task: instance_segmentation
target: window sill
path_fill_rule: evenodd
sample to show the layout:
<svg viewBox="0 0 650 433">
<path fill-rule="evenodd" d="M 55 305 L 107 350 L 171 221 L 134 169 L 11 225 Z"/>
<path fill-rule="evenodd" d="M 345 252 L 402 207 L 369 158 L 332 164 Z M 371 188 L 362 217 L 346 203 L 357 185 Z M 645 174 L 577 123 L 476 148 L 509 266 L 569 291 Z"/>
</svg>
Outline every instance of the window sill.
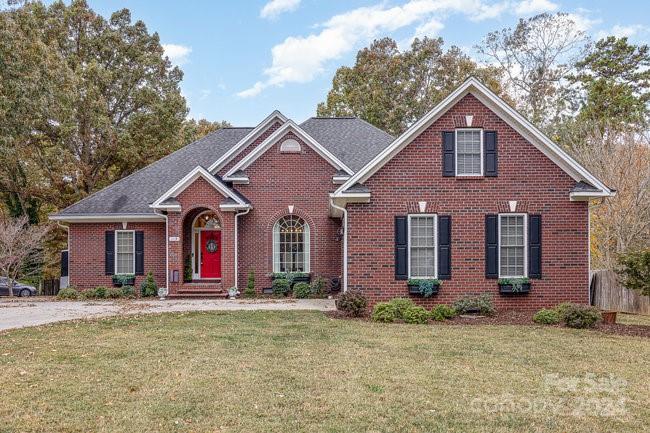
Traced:
<svg viewBox="0 0 650 433">
<path fill-rule="evenodd" d="M 482 175 L 456 175 L 455 178 L 459 180 L 482 180 L 486 178 L 486 176 Z"/>
</svg>

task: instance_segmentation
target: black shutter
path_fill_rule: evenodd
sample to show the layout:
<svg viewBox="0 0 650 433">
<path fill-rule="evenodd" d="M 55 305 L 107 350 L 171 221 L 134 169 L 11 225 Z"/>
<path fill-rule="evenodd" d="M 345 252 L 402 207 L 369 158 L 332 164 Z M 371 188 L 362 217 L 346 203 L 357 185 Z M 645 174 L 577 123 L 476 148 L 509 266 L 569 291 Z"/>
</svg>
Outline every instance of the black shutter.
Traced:
<svg viewBox="0 0 650 433">
<path fill-rule="evenodd" d="M 69 250 L 65 250 L 61 252 L 61 277 L 67 277 L 69 274 L 69 262 L 68 264 Z"/>
<path fill-rule="evenodd" d="M 451 279 L 451 216 L 438 216 L 438 279 L 443 280 L 447 280 Z"/>
<path fill-rule="evenodd" d="M 529 223 L 528 246 L 529 266 L 528 273 L 530 278 L 540 279 L 542 277 L 541 249 L 542 242 L 541 221 L 541 215 L 529 215 Z"/>
<path fill-rule="evenodd" d="M 498 215 L 486 215 L 485 224 L 485 255 L 486 278 L 498 278 Z"/>
<path fill-rule="evenodd" d="M 408 220 L 406 216 L 395 216 L 395 280 L 404 280 L 408 279 L 408 268 L 407 264 L 408 258 Z"/>
<path fill-rule="evenodd" d="M 497 145 L 497 131 L 484 131 L 484 175 L 487 177 L 492 177 L 497 176 L 498 168 Z"/>
<path fill-rule="evenodd" d="M 135 275 L 144 275 L 144 231 L 136 231 L 135 234 Z"/>
<path fill-rule="evenodd" d="M 115 270 L 115 265 L 114 261 L 115 255 L 115 231 L 105 231 L 105 275 L 113 275 Z"/>
<path fill-rule="evenodd" d="M 442 154 L 443 176 L 450 177 L 455 176 L 455 132 L 442 132 Z"/>
</svg>

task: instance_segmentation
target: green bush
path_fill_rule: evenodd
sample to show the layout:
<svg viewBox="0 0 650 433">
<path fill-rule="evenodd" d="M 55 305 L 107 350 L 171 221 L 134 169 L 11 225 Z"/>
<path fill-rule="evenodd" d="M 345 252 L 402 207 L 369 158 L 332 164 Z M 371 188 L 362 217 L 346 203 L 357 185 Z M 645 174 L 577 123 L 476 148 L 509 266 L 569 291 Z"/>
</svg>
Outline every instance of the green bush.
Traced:
<svg viewBox="0 0 650 433">
<path fill-rule="evenodd" d="M 317 277 L 311 284 L 311 295 L 314 296 L 320 296 L 324 294 L 328 288 L 329 284 L 329 282 L 326 278 L 322 277 Z"/>
<path fill-rule="evenodd" d="M 567 311 L 573 308 L 575 304 L 568 302 L 564 302 L 559 304 L 553 308 L 558 314 L 561 321 L 563 321 L 565 316 L 566 316 Z"/>
<path fill-rule="evenodd" d="M 360 317 L 366 314 L 368 302 L 366 297 L 358 291 L 350 290 L 341 294 L 336 301 L 336 306 L 338 310 L 351 317 Z"/>
<path fill-rule="evenodd" d="M 395 318 L 399 320 L 404 320 L 404 312 L 408 309 L 416 306 L 414 302 L 410 299 L 402 298 L 395 298 L 391 300 L 390 299 L 389 304 L 391 304 L 394 309 L 395 314 Z"/>
<path fill-rule="evenodd" d="M 110 290 L 108 288 L 103 286 L 99 286 L 94 288 L 94 297 L 99 299 L 103 299 L 106 298 L 108 290 Z"/>
<path fill-rule="evenodd" d="M 90 288 L 92 289 L 87 289 L 80 292 L 80 297 L 83 299 L 96 299 L 97 297 L 95 290 L 95 288 Z"/>
<path fill-rule="evenodd" d="M 121 289 L 121 296 L 127 298 L 134 298 L 135 296 L 135 288 L 132 286 L 127 286 L 122 286 Z"/>
<path fill-rule="evenodd" d="M 457 313 L 458 314 L 464 314 L 470 312 L 477 312 L 482 315 L 490 316 L 495 314 L 496 310 L 493 303 L 492 296 L 488 293 L 484 293 L 478 296 L 473 296 L 469 295 L 454 302 L 453 306 Z"/>
<path fill-rule="evenodd" d="M 244 291 L 243 296 L 246 298 L 253 298 L 256 296 L 255 285 L 255 274 L 254 270 L 250 270 L 248 274 L 247 286 L 245 290 Z"/>
<path fill-rule="evenodd" d="M 396 310 L 395 306 L 389 302 L 380 302 L 375 304 L 371 317 L 373 321 L 387 323 L 391 323 L 395 321 L 397 317 Z"/>
<path fill-rule="evenodd" d="M 191 255 L 187 255 L 184 262 L 184 268 L 183 279 L 185 282 L 189 282 L 193 280 L 193 275 L 192 262 Z"/>
<path fill-rule="evenodd" d="M 57 295 L 58 300 L 59 299 L 77 299 L 79 296 L 79 292 L 75 289 L 71 287 L 67 287 L 67 288 L 60 289 Z"/>
<path fill-rule="evenodd" d="M 119 298 L 121 298 L 123 293 L 122 288 L 114 287 L 110 287 L 112 288 L 107 288 L 106 293 L 105 291 L 106 298 L 114 299 Z"/>
<path fill-rule="evenodd" d="M 414 324 L 426 324 L 430 316 L 429 312 L 424 308 L 420 306 L 412 306 L 403 311 L 402 315 L 405 323 Z"/>
<path fill-rule="evenodd" d="M 309 297 L 311 293 L 311 289 L 309 284 L 304 282 L 299 282 L 301 283 L 296 283 L 293 288 L 293 293 L 296 298 L 307 298 Z"/>
<path fill-rule="evenodd" d="M 620 267 L 616 272 L 621 276 L 623 284 L 626 288 L 639 291 L 642 295 L 650 296 L 650 249 L 634 252 L 623 255 L 619 258 Z"/>
<path fill-rule="evenodd" d="M 456 312 L 455 308 L 444 304 L 438 304 L 432 308 L 430 315 L 431 319 L 438 321 L 442 321 L 454 318 L 456 316 Z"/>
<path fill-rule="evenodd" d="M 145 280 L 141 283 L 140 290 L 142 297 L 149 297 L 156 296 L 158 291 L 158 287 L 154 279 L 152 272 L 148 272 L 146 276 Z"/>
<path fill-rule="evenodd" d="M 601 315 L 598 309 L 594 307 L 583 305 L 573 304 L 570 306 L 565 308 L 564 314 L 562 318 L 568 327 L 581 329 L 593 327 L 601 318 Z"/>
<path fill-rule="evenodd" d="M 279 296 L 286 296 L 289 292 L 291 287 L 290 283 L 287 279 L 279 278 L 273 280 L 272 285 L 272 290 L 274 295 Z"/>
<path fill-rule="evenodd" d="M 535 313 L 533 317 L 533 321 L 540 324 L 553 325 L 558 324 L 561 320 L 561 316 L 556 310 L 552 309 L 541 309 Z"/>
</svg>

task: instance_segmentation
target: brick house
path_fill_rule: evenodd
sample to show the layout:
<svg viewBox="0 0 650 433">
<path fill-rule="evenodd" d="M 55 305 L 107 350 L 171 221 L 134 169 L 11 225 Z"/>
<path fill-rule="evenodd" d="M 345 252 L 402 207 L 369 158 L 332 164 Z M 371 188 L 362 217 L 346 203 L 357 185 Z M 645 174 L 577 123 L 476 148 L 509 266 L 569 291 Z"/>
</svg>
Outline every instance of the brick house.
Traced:
<svg viewBox="0 0 650 433">
<path fill-rule="evenodd" d="M 254 128 L 225 128 L 212 133 L 50 217 L 69 228 L 69 283 L 79 289 L 112 284 L 113 275 L 134 275 L 136 285 L 151 270 L 159 286 L 168 288 L 170 296 L 220 296 L 231 286 L 245 287 L 249 271 L 254 271 L 258 293 L 271 286 L 273 273 L 301 273 L 340 281 L 341 290 L 359 289 L 374 301 L 410 294 L 424 305 L 452 301 L 467 293 L 493 292 L 499 307 L 535 308 L 564 301 L 587 302 L 589 269 L 589 201 L 615 194 L 476 79 L 469 79 L 397 139 L 358 118 L 311 118 L 299 125 L 275 111 Z M 433 297 L 421 297 L 412 286 L 435 288 Z M 515 294 L 504 294 L 514 281 Z"/>
</svg>

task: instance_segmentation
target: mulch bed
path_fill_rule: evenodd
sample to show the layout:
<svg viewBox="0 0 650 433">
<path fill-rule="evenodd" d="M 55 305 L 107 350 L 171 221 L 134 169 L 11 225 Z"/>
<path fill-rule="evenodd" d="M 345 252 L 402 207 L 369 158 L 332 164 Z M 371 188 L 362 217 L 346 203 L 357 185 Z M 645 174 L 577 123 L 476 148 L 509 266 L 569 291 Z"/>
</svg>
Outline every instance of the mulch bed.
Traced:
<svg viewBox="0 0 650 433">
<path fill-rule="evenodd" d="M 528 312 L 516 311 L 506 311 L 500 312 L 493 316 L 473 316 L 457 317 L 451 320 L 440 322 L 429 322 L 434 325 L 453 326 L 488 325 L 514 325 L 537 326 L 552 326 L 550 325 L 538 325 L 532 321 L 532 313 Z M 615 324 L 609 324 L 600 322 L 591 330 L 603 333 L 628 336 L 634 336 L 650 338 L 650 326 Z M 339 311 L 330 311 L 325 312 L 326 316 L 336 319 L 370 321 L 369 316 L 356 318 L 347 316 Z M 554 327 L 563 328 L 563 325 L 554 325 Z"/>
</svg>

